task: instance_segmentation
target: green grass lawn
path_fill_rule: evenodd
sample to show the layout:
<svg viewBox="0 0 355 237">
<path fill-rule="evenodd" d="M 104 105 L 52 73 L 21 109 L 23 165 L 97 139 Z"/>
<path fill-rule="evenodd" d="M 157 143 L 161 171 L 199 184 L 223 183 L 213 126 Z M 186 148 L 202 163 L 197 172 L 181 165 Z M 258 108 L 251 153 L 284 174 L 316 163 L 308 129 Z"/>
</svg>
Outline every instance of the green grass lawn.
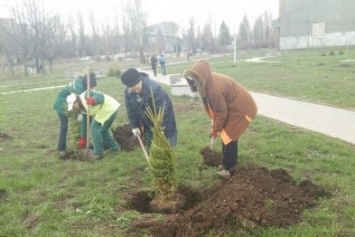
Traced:
<svg viewBox="0 0 355 237">
<path fill-rule="evenodd" d="M 148 175 L 144 170 L 147 164 L 141 149 L 137 149 L 132 153 L 123 152 L 116 156 L 107 157 L 101 161 L 92 163 L 73 161 L 63 161 L 57 158 L 56 149 L 59 121 L 52 106 L 60 88 L 48 90 L 0 95 L 0 132 L 10 135 L 13 140 L 0 140 L 0 236 L 129 236 L 127 230 L 135 220 L 143 219 L 145 215 L 124 207 L 124 196 L 127 191 L 135 188 L 136 180 L 141 179 L 141 186 L 149 188 L 150 182 Z M 323 186 L 332 193 L 332 197 L 320 199 L 317 206 L 304 212 L 302 223 L 286 228 L 257 228 L 247 232 L 243 230 L 225 235 L 228 236 L 355 236 L 355 192 L 354 185 L 355 171 L 354 146 L 341 141 L 302 129 L 293 127 L 258 115 L 239 142 L 239 163 L 251 162 L 269 169 L 284 168 L 298 181 L 308 179 Z M 246 63 L 241 60 L 254 56 L 265 56 L 265 52 L 246 52 L 238 58 L 238 62 L 234 65 L 232 56 L 209 59 L 214 70 L 232 76 L 252 91 L 287 97 L 355 110 L 355 62 L 341 62 L 355 57 L 355 51 L 351 49 L 344 49 L 345 55 L 322 56 L 320 51 L 299 51 L 283 53 L 278 57 L 265 59 L 271 63 Z M 203 162 L 198 151 L 209 144 L 210 119 L 202 111 L 188 111 L 176 114 L 178 130 L 178 145 L 174 151 L 177 157 L 177 176 L 179 185 L 198 187 L 211 187 L 218 181 L 213 168 L 205 170 L 202 180 L 197 168 Z M 14 85 L 13 89 L 30 88 L 65 84 L 70 81 L 66 71 L 81 71 L 84 65 L 72 66 L 63 64 L 54 65 L 55 72 L 52 76 L 32 75 L 25 79 L 17 74 L 13 78 L 5 72 L 0 78 L 1 84 L 0 93 L 12 90 L 3 85 Z M 114 123 L 113 128 L 127 123 L 123 95 L 123 86 L 118 78 L 103 77 L 98 79 L 97 89 L 116 98 L 121 104 L 118 116 Z M 184 62 L 180 64 L 168 65 L 168 72 L 173 73 L 180 73 L 194 62 Z M 173 103 L 193 103 L 192 98 L 171 96 Z M 93 64 L 89 66 L 97 70 L 110 68 L 110 64 Z M 76 141 L 68 137 L 68 148 L 74 149 Z M 220 148 L 217 140 L 216 149 Z"/>
</svg>

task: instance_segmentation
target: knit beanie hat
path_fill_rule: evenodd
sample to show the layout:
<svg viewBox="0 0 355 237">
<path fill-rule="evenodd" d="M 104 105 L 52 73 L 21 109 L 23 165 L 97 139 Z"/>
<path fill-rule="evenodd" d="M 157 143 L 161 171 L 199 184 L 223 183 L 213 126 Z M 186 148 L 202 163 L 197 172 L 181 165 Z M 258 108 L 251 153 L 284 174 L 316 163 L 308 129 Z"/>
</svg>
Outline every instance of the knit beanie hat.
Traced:
<svg viewBox="0 0 355 237">
<path fill-rule="evenodd" d="M 128 87 L 132 87 L 139 83 L 141 80 L 139 73 L 136 69 L 132 68 L 128 69 L 122 74 L 121 79 L 122 83 Z"/>
</svg>

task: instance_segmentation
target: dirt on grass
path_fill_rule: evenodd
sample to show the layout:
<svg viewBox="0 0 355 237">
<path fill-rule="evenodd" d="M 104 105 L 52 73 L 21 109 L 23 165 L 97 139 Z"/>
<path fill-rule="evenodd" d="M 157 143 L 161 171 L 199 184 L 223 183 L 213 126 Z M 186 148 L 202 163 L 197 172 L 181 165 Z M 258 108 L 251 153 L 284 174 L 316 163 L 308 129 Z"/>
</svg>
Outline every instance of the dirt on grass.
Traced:
<svg viewBox="0 0 355 237">
<path fill-rule="evenodd" d="M 302 219 L 302 212 L 306 209 L 316 206 L 318 198 L 331 195 L 323 187 L 314 183 L 310 180 L 305 180 L 299 183 L 294 180 L 287 170 L 281 168 L 272 170 L 253 164 L 241 164 L 231 170 L 231 177 L 227 179 L 222 179 L 216 176 L 219 181 L 218 185 L 212 189 L 198 189 L 190 187 L 179 187 L 177 192 L 186 197 L 187 203 L 180 211 L 171 214 L 148 215 L 143 219 L 135 222 L 129 232 L 134 236 L 140 236 L 143 230 L 152 236 L 179 237 L 187 236 L 192 237 L 204 236 L 211 231 L 218 237 L 230 231 L 249 231 L 256 228 L 269 227 L 283 228 L 299 223 Z M 133 209 L 145 214 L 154 213 L 149 206 L 155 194 L 150 191 L 137 189 L 125 192 L 126 208 Z M 202 164 L 206 167 L 216 167 L 221 164 L 222 154 L 205 147 L 200 150 Z"/>
<path fill-rule="evenodd" d="M 323 187 L 314 183 L 310 180 L 305 180 L 299 183 L 294 180 L 287 170 L 281 168 L 272 170 L 253 164 L 240 164 L 231 170 L 231 177 L 227 179 L 222 179 L 217 176 L 218 184 L 213 189 L 198 189 L 190 187 L 179 187 L 177 193 L 186 198 L 186 205 L 171 213 L 159 213 L 159 215 L 150 215 L 155 213 L 150 204 L 154 198 L 154 192 L 143 187 L 139 177 L 135 177 L 133 181 L 136 185 L 136 189 L 127 191 L 123 194 L 125 201 L 123 208 L 129 210 L 133 209 L 143 214 L 142 218 L 135 222 L 129 230 L 129 234 L 133 236 L 141 236 L 142 232 L 147 233 L 151 236 L 178 237 L 195 237 L 204 236 L 213 231 L 214 236 L 221 236 L 230 231 L 242 231 L 247 232 L 257 228 L 269 227 L 284 228 L 299 223 L 302 219 L 302 212 L 306 209 L 316 206 L 318 198 L 331 195 Z M 113 130 L 114 138 L 121 144 L 121 149 L 128 152 L 134 150 L 139 144 L 137 140 L 132 140 L 132 133 L 129 125 L 124 125 Z M 222 158 L 221 154 L 206 147 L 201 149 L 201 162 L 206 168 L 220 166 Z M 193 109 L 197 106 L 193 105 L 187 107 L 179 106 L 178 112 Z"/>
<path fill-rule="evenodd" d="M 116 129 L 112 130 L 115 140 L 120 144 L 121 150 L 129 152 L 129 151 L 133 151 L 135 148 L 135 147 L 139 146 L 139 141 L 133 136 L 132 129 L 131 129 L 129 124 L 125 124 L 125 125 L 117 127 Z"/>
<path fill-rule="evenodd" d="M 150 217 L 135 223 L 131 231 L 138 234 L 141 230 L 148 231 L 152 236 L 177 237 L 187 236 L 192 237 L 203 236 L 212 230 L 219 236 L 229 231 L 243 230 L 246 231 L 259 227 L 285 227 L 299 223 L 302 219 L 301 213 L 306 209 L 314 207 L 317 203 L 317 197 L 330 195 L 320 186 L 315 184 L 309 180 L 305 180 L 297 184 L 286 170 L 282 169 L 269 170 L 254 164 L 242 164 L 233 170 L 231 178 L 227 180 L 221 180 L 220 184 L 213 190 L 192 190 L 186 187 L 178 190 L 187 197 L 188 206 L 177 214 L 166 215 L 163 221 L 161 217 L 157 219 Z M 148 194 L 138 192 L 128 199 L 129 207 L 137 208 L 136 210 L 149 213 L 148 203 L 151 199 Z"/>
</svg>

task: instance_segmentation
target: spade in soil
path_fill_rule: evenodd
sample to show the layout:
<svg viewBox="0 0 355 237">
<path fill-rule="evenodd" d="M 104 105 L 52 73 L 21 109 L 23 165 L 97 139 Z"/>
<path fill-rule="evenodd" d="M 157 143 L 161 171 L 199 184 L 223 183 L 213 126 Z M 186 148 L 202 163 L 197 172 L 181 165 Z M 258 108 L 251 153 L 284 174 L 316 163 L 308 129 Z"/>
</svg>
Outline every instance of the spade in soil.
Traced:
<svg viewBox="0 0 355 237">
<path fill-rule="evenodd" d="M 222 236 L 229 231 L 236 232 L 240 231 L 244 233 L 253 229 L 270 227 L 283 228 L 299 223 L 302 219 L 302 212 L 306 209 L 316 207 L 318 198 L 324 196 L 330 196 L 323 188 L 309 180 L 305 180 L 297 184 L 289 173 L 283 169 L 270 170 L 253 164 L 241 164 L 236 167 L 235 171 L 229 180 L 220 181 L 219 185 L 212 189 L 194 189 L 187 187 L 180 188 L 178 192 L 183 193 L 187 200 L 187 205 L 176 214 L 166 214 L 164 218 L 154 218 L 154 216 L 149 216 L 142 220 L 136 221 L 130 231 L 134 235 L 138 235 L 143 231 L 147 231 L 153 236 L 172 236 L 176 237 L 189 236 L 204 236 L 211 231 L 217 236 Z M 127 202 L 128 206 L 144 213 L 149 212 L 149 204 L 151 197 L 146 193 L 139 192 L 134 194 L 126 194 Z"/>
<path fill-rule="evenodd" d="M 136 221 L 130 231 L 134 235 L 139 235 L 142 231 L 147 232 L 153 236 L 181 237 L 186 236 L 205 236 L 212 231 L 215 236 L 222 236 L 229 231 L 244 233 L 256 228 L 265 228 L 269 227 L 284 228 L 297 224 L 302 221 L 302 212 L 306 209 L 315 207 L 319 197 L 331 197 L 322 186 L 315 184 L 309 180 L 304 180 L 298 184 L 286 170 L 281 168 L 272 170 L 253 164 L 241 164 L 233 168 L 230 180 L 218 180 L 216 187 L 210 189 L 186 187 L 179 187 L 177 192 L 183 194 L 186 198 L 186 206 L 176 213 L 172 214 L 165 214 L 165 218 L 156 218 L 149 216 L 142 220 Z M 152 199 L 147 192 L 128 193 L 126 197 L 128 206 L 133 208 L 142 213 L 151 213 L 149 205 Z M 205 166 L 218 167 L 221 163 L 222 155 L 206 147 L 200 151 Z"/>
</svg>

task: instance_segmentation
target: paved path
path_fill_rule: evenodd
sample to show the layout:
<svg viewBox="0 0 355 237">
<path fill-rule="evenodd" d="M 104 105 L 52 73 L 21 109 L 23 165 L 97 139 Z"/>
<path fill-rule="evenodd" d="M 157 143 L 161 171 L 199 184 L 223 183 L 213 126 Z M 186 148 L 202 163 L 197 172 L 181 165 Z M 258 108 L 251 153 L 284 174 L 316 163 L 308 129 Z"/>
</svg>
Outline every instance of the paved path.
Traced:
<svg viewBox="0 0 355 237">
<path fill-rule="evenodd" d="M 310 103 L 303 102 L 252 92 L 252 95 L 258 106 L 258 114 L 296 126 L 311 130 L 332 137 L 340 139 L 355 145 L 355 112 L 346 110 L 329 107 Z"/>
<path fill-rule="evenodd" d="M 355 111 L 351 111 L 340 109 L 304 102 L 288 99 L 252 92 L 251 93 L 257 104 L 258 108 L 258 114 L 270 118 L 295 126 L 300 127 L 326 135 L 332 137 L 337 138 L 355 145 Z M 161 83 L 168 84 L 170 83 L 170 75 L 164 76 L 158 74 L 155 78 L 151 71 L 143 71 L 149 74 L 151 78 Z M 182 83 L 185 83 L 183 79 Z"/>
</svg>

